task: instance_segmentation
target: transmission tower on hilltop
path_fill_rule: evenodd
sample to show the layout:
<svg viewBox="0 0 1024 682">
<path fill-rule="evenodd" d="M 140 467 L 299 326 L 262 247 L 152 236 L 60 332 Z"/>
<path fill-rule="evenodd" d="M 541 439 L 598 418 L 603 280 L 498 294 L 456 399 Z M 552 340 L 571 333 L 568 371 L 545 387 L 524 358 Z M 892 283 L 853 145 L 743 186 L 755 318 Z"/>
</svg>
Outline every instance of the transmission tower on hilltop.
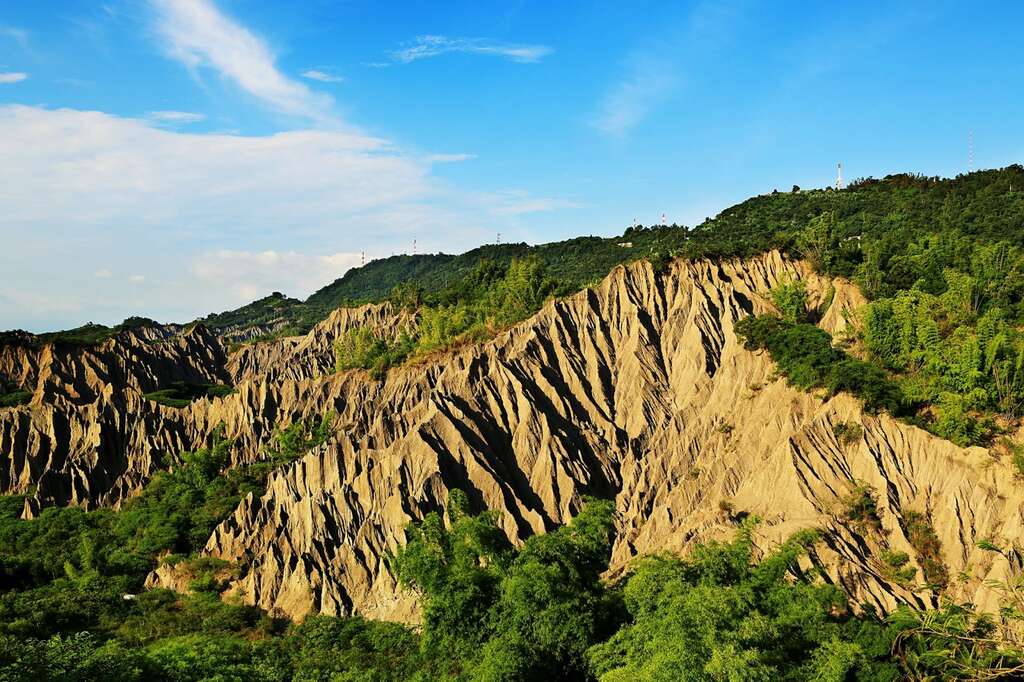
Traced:
<svg viewBox="0 0 1024 682">
<path fill-rule="evenodd" d="M 844 183 L 842 175 L 842 164 L 841 162 L 837 164 L 837 177 L 835 183 L 835 189 L 840 190 L 844 188 Z"/>
</svg>

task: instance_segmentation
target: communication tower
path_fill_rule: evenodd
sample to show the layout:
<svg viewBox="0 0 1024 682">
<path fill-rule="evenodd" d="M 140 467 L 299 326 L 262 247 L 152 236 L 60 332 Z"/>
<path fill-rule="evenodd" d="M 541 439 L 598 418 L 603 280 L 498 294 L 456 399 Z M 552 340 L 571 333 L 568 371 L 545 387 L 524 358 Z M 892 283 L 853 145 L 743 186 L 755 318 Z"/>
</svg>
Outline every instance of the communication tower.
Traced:
<svg viewBox="0 0 1024 682">
<path fill-rule="evenodd" d="M 837 164 L 837 177 L 835 183 L 835 189 L 840 190 L 844 188 L 844 183 L 842 175 L 842 164 L 841 162 Z"/>
</svg>

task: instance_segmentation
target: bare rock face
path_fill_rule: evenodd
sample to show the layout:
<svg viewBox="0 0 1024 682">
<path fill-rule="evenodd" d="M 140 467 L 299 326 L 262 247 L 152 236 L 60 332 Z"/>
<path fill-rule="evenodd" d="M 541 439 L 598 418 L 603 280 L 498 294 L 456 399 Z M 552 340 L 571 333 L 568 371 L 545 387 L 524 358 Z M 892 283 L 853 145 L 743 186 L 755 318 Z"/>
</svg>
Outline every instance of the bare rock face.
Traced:
<svg viewBox="0 0 1024 682">
<path fill-rule="evenodd" d="M 826 540 L 809 560 L 861 600 L 887 610 L 899 602 L 934 603 L 938 595 L 916 581 L 900 585 L 881 559 L 882 550 L 905 551 L 919 570 L 917 554 L 906 537 L 910 513 L 924 514 L 937 533 L 950 574 L 970 573 L 950 583 L 947 594 L 993 608 L 995 597 L 984 581 L 1005 579 L 1022 568 L 1017 550 L 996 554 L 975 548 L 983 537 L 1005 547 L 1022 538 L 1022 496 L 1008 466 L 982 448 L 963 449 L 883 415 L 866 415 L 849 395 L 826 400 L 788 387 L 765 355 L 745 351 L 732 330 L 737 319 L 771 309 L 768 293 L 782 278 L 803 278 L 824 329 L 841 336 L 862 299 L 852 284 L 819 278 L 804 264 L 771 254 L 742 262 L 676 261 L 661 275 L 644 262 L 618 268 L 597 287 L 549 304 L 535 316 L 487 343 L 392 371 L 380 382 L 360 371 L 333 374 L 333 340 L 353 326 L 369 325 L 387 334 L 415 324 L 415 318 L 382 305 L 337 312 L 305 337 L 243 348 L 221 365 L 237 386 L 235 394 L 182 409 L 160 408 L 108 383 L 93 403 L 42 403 L 0 412 L 0 488 L 11 492 L 37 482 L 36 503 L 107 504 L 131 494 L 159 464 L 152 453 L 201 445 L 220 423 L 235 441 L 235 461 L 255 460 L 274 427 L 331 410 L 338 414 L 336 436 L 322 447 L 272 475 L 265 495 L 247 498 L 212 535 L 204 551 L 236 564 L 235 594 L 268 610 L 298 618 L 317 612 L 409 620 L 417 614 L 414 596 L 397 588 L 385 557 L 402 542 L 407 523 L 445 505 L 450 489 L 463 489 L 477 506 L 499 510 L 505 530 L 516 540 L 571 519 L 586 494 L 615 498 L 619 533 L 610 571 L 620 574 L 637 555 L 663 550 L 683 552 L 696 541 L 728 537 L 744 514 L 762 518 L 757 541 L 765 549 L 803 528 L 819 528 Z M 848 519 L 849 497 L 857 490 L 871 490 L 878 500 L 877 522 Z M 153 584 L 176 585 L 172 570 L 153 575 Z"/>
</svg>

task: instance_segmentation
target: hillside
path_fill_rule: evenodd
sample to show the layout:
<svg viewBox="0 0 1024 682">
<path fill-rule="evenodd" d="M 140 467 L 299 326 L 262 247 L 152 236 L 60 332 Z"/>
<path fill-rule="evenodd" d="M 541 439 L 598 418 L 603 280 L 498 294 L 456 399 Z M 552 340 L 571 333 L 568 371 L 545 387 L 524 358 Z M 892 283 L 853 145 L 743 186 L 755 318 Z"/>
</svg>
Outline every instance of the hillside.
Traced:
<svg viewBox="0 0 1024 682">
<path fill-rule="evenodd" d="M 233 331 L 141 324 L 83 346 L 24 337 L 0 346 L 0 380 L 20 398 L 0 411 L 0 544 L 0 568 L 10 583 L 0 594 L 0 640 L 22 653 L 27 638 L 72 637 L 87 629 L 101 639 L 80 644 L 91 658 L 107 646 L 140 646 L 159 671 L 167 647 L 211 646 L 238 665 L 271 665 L 278 651 L 340 647 L 316 660 L 392 679 L 456 677 L 515 667 L 517 680 L 546 675 L 624 680 L 695 664 L 662 657 L 700 650 L 744 669 L 756 663 L 764 679 L 807 679 L 840 669 L 831 679 L 972 678 L 983 668 L 1011 677 L 1024 660 L 1019 647 L 1022 509 L 1019 405 L 1024 404 L 1024 343 L 1019 336 L 1024 257 L 1019 249 L 1024 169 L 1014 167 L 946 180 L 901 176 L 857 183 L 848 190 L 789 192 L 755 197 L 697 228 L 643 228 L 612 240 L 582 239 L 563 245 L 486 247 L 462 256 L 395 257 L 354 270 L 304 303 L 275 294 L 225 318 Z M 305 333 L 238 345 L 261 329 L 293 331 L 294 316 L 349 296 L 387 299 L 329 311 Z M 162 393 L 177 385 L 185 397 L 168 400 Z M 709 598 L 724 610 L 708 616 Z"/>
</svg>

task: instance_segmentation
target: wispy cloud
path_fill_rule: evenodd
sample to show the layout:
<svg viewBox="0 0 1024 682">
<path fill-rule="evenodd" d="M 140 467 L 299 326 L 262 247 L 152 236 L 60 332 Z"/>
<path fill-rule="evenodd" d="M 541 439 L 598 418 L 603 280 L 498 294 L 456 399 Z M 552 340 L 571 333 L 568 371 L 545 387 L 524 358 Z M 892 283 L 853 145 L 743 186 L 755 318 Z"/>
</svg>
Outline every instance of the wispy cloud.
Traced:
<svg viewBox="0 0 1024 682">
<path fill-rule="evenodd" d="M 489 201 L 491 205 L 489 210 L 493 215 L 511 216 L 560 210 L 581 208 L 582 204 L 567 199 L 547 197 L 535 197 L 522 190 L 508 190 L 493 195 Z"/>
<path fill-rule="evenodd" d="M 435 35 L 424 35 L 416 37 L 412 44 L 388 53 L 394 62 L 406 64 L 417 60 L 455 52 L 497 56 L 521 63 L 530 63 L 537 62 L 554 51 L 551 47 L 540 45 L 515 45 L 489 42 L 480 38 L 453 38 Z"/>
<path fill-rule="evenodd" d="M 213 69 L 234 82 L 241 88 L 277 111 L 307 119 L 319 124 L 338 125 L 333 113 L 334 103 L 330 97 L 310 90 L 307 86 L 286 76 L 277 68 L 274 55 L 263 41 L 243 26 L 222 14 L 210 0 L 150 0 L 157 13 L 156 27 L 170 55 L 192 69 L 205 67 Z"/>
<path fill-rule="evenodd" d="M 169 110 L 167 111 L 154 111 L 147 113 L 147 118 L 157 123 L 176 124 L 187 124 L 200 122 L 206 119 L 205 115 L 199 113 Z"/>
<path fill-rule="evenodd" d="M 18 43 L 22 48 L 27 48 L 28 44 L 28 32 L 24 30 L 12 26 L 0 25 L 0 37 L 11 39 Z"/>
<path fill-rule="evenodd" d="M 302 77 L 311 80 L 328 83 L 340 83 L 344 81 L 344 78 L 321 70 L 313 69 L 308 69 L 302 72 Z"/>
<path fill-rule="evenodd" d="M 28 74 L 21 72 L 0 72 L 0 84 L 8 84 L 20 82 L 25 80 L 28 78 Z"/>
<path fill-rule="evenodd" d="M 591 123 L 597 129 L 609 135 L 623 137 L 633 130 L 664 98 L 678 83 L 678 77 L 673 66 L 665 60 L 647 55 L 637 55 L 630 59 L 625 70 L 625 76 L 610 88 L 603 98 Z"/>
<path fill-rule="evenodd" d="M 426 157 L 426 160 L 431 163 L 456 163 L 478 158 L 475 154 L 459 153 L 447 154 L 439 153 L 431 154 Z"/>
</svg>

